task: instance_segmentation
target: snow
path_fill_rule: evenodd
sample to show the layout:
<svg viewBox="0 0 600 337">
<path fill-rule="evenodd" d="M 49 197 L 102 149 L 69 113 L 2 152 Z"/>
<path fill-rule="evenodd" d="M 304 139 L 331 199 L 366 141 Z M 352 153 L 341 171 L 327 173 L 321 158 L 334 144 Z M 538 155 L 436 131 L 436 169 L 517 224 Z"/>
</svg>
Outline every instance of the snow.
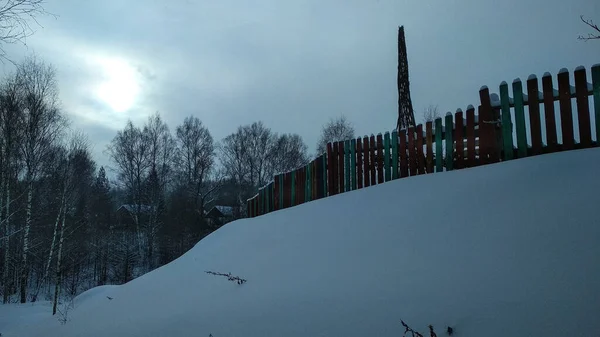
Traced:
<svg viewBox="0 0 600 337">
<path fill-rule="evenodd" d="M 452 114 L 449 110 L 446 114 L 446 116 L 452 116 Z"/>
<path fill-rule="evenodd" d="M 485 85 L 484 85 L 480 87 L 480 91 L 486 90 L 489 88 Z"/>
<path fill-rule="evenodd" d="M 593 68 L 600 67 L 600 63 L 596 63 L 598 64 L 595 64 L 591 67 Z"/>
<path fill-rule="evenodd" d="M 559 74 L 566 73 L 568 73 L 569 72 L 567 68 L 562 68 L 559 70 Z"/>
<path fill-rule="evenodd" d="M 467 110 L 474 110 L 474 106 L 470 104 L 469 104 L 467 108 Z M 495 94 L 492 94 L 492 98 L 493 96 Z"/>
<path fill-rule="evenodd" d="M 211 336 L 215 337 L 398 336 L 404 333 L 400 320 L 427 336 L 427 325 L 432 324 L 439 336 L 446 336 L 446 327 L 453 327 L 455 337 L 495 336 L 588 336 L 600 332 L 600 272 L 597 263 L 600 252 L 600 228 L 598 220 L 600 149 L 588 149 L 545 155 L 463 170 L 407 178 L 335 196 L 259 217 L 229 223 L 207 237 L 182 257 L 167 265 L 121 286 L 94 289 L 77 297 L 65 326 L 52 317 L 40 319 L 39 310 L 44 306 L 0 306 L 0 331 L 3 337 L 94 337 Z M 220 276 L 208 275 L 206 271 L 229 273 L 248 280 L 240 286 Z M 28 307 L 31 315 L 18 322 L 12 320 L 23 315 Z"/>
<path fill-rule="evenodd" d="M 577 67 L 576 66 L 575 71 L 583 71 L 581 70 L 585 71 L 585 67 L 582 65 L 581 65 Z"/>
<path fill-rule="evenodd" d="M 535 74 L 531 74 L 530 76 L 529 74 L 528 81 L 533 80 L 537 80 L 537 76 Z"/>
<path fill-rule="evenodd" d="M 545 72 L 543 75 L 543 77 L 552 77 L 552 74 L 549 72 Z"/>
<path fill-rule="evenodd" d="M 507 86 L 508 85 L 506 81 L 502 81 L 500 85 L 501 86 Z"/>
<path fill-rule="evenodd" d="M 522 82 L 521 81 L 521 79 L 520 78 L 516 78 L 513 80 L 513 84 L 518 83 Z"/>
</svg>

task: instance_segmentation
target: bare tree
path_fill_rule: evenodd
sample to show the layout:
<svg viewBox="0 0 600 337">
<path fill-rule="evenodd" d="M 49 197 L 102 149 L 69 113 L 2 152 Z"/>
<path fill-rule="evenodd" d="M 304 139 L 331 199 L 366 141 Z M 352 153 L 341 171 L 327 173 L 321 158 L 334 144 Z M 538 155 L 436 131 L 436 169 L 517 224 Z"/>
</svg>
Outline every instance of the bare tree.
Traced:
<svg viewBox="0 0 600 337">
<path fill-rule="evenodd" d="M 432 122 L 441 117 L 441 115 L 439 112 L 438 106 L 436 105 L 429 105 L 428 107 L 423 110 L 423 118 L 424 122 Z"/>
<path fill-rule="evenodd" d="M 327 143 L 331 142 L 342 141 L 351 139 L 355 137 L 355 131 L 353 126 L 347 118 L 343 115 L 335 119 L 332 119 L 325 125 L 322 128 L 321 136 L 317 144 L 317 154 L 319 155 L 326 152 L 327 147 Z"/>
<path fill-rule="evenodd" d="M 281 173 L 288 172 L 308 164 L 309 158 L 307 150 L 308 148 L 300 136 L 296 134 L 284 134 L 277 137 L 274 145 L 272 149 L 272 153 L 270 157 L 271 169 L 270 171 L 271 175 Z"/>
<path fill-rule="evenodd" d="M 129 120 L 124 130 L 118 132 L 107 148 L 108 155 L 116 165 L 119 179 L 128 195 L 128 199 L 133 205 L 133 220 L 136 227 L 138 256 L 143 258 L 143 246 L 142 217 L 146 209 L 144 206 L 145 196 L 145 180 L 148 176 L 152 167 L 152 163 L 150 159 L 150 145 L 146 138 L 146 134 L 132 124 Z"/>
<path fill-rule="evenodd" d="M 592 32 L 590 32 L 585 36 L 581 35 L 577 38 L 580 40 L 586 41 L 591 40 L 600 39 L 600 29 L 597 24 L 594 23 L 591 19 L 587 19 L 582 15 L 581 14 L 580 18 L 583 23 L 591 28 Z"/>
<path fill-rule="evenodd" d="M 209 187 L 208 180 L 209 175 L 214 167 L 215 159 L 215 148 L 213 139 L 209 131 L 198 118 L 190 116 L 185 119 L 182 125 L 178 126 L 176 130 L 177 146 L 177 160 L 179 168 L 179 173 L 182 184 L 189 194 L 197 213 L 203 216 L 204 208 L 208 197 L 218 188 L 218 185 Z"/>
<path fill-rule="evenodd" d="M 20 288 L 20 302 L 25 304 L 26 300 L 27 279 L 28 273 L 29 238 L 33 217 L 34 182 L 37 178 L 42 164 L 47 160 L 51 149 L 60 136 L 65 125 L 65 121 L 58 108 L 57 98 L 58 94 L 55 73 L 53 67 L 34 57 L 29 57 L 17 67 L 16 79 L 21 91 L 21 107 L 23 111 L 23 140 L 20 145 L 20 151 L 25 167 L 25 180 L 27 192 L 26 218 L 23 234 L 23 243 L 21 265 Z"/>
<path fill-rule="evenodd" d="M 45 0 L 2 0 L 0 3 L 0 57 L 6 58 L 6 54 L 4 48 L 4 44 L 24 43 L 27 37 L 31 36 L 34 32 L 31 26 L 31 21 L 39 25 L 36 19 L 40 16 L 49 14 L 44 8 Z"/>
</svg>

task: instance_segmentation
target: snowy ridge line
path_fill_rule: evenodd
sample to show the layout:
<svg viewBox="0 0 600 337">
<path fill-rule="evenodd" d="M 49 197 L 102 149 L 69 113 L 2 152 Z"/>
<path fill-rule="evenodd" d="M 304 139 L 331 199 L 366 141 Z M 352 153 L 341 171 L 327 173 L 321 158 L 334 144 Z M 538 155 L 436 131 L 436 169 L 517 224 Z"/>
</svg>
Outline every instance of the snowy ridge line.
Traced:
<svg viewBox="0 0 600 337">
<path fill-rule="evenodd" d="M 598 141 L 587 136 L 578 143 L 574 140 L 565 144 L 542 142 L 542 124 L 546 127 L 546 132 L 552 132 L 545 123 L 530 124 L 523 128 L 516 128 L 514 124 L 527 119 L 521 114 L 528 114 L 524 107 L 530 105 L 535 96 L 539 109 L 540 121 L 545 121 L 546 115 L 541 109 L 546 105 L 544 94 L 552 99 L 552 104 L 562 99 L 570 101 L 568 113 L 576 119 L 580 117 L 578 109 L 585 103 L 590 119 L 583 118 L 579 127 L 592 128 L 590 134 L 600 138 L 600 125 L 590 123 L 600 110 L 600 100 L 593 100 L 593 107 L 589 107 L 589 96 L 600 97 L 600 65 L 594 65 L 592 69 L 591 84 L 587 79 L 585 68 L 578 66 L 574 73 L 575 87 L 571 82 L 567 69 L 561 69 L 556 89 L 550 73 L 545 73 L 540 84 L 536 75 L 530 75 L 525 86 L 535 85 L 545 90 L 537 90 L 533 97 L 529 96 L 529 87 L 524 88 L 520 78 L 514 79 L 512 88 L 521 91 L 517 101 L 509 95 L 509 84 L 503 81 L 500 86 L 501 94 L 491 93 L 486 85 L 480 88 L 481 104 L 476 108 L 471 104 L 464 113 L 462 109 L 457 109 L 455 114 L 448 112 L 432 121 L 390 132 L 371 134 L 351 140 L 339 141 L 327 144 L 328 151 L 303 167 L 285 173 L 286 177 L 275 190 L 272 183 L 261 187 L 258 194 L 247 200 L 247 209 L 257 211 L 249 213 L 251 217 L 365 187 L 419 174 L 465 168 L 535 155 L 597 146 Z M 517 140 L 495 142 L 494 137 L 506 138 L 509 134 Z M 559 108 L 553 113 L 561 119 L 564 114 Z M 503 105 L 509 109 L 509 116 L 503 116 Z M 451 161 L 445 159 L 450 153 L 456 157 Z M 574 128 L 580 121 L 567 122 Z M 464 149 L 455 149 L 461 142 Z M 412 140 L 415 149 L 409 149 Z M 560 131 L 554 126 L 554 133 Z M 423 149 L 416 148 L 423 143 Z M 583 96 L 588 99 L 576 99 Z M 361 149 L 356 145 L 361 142 Z"/>
</svg>

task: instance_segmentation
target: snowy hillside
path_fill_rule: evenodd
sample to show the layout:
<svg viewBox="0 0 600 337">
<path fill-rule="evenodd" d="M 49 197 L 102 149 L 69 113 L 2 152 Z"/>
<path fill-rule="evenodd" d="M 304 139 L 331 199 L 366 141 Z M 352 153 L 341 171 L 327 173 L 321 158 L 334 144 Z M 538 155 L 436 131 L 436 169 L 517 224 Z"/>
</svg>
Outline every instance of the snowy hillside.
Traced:
<svg viewBox="0 0 600 337">
<path fill-rule="evenodd" d="M 402 336 L 401 319 L 428 337 L 428 325 L 432 323 L 439 337 L 446 336 L 446 327 L 451 326 L 456 337 L 493 336 L 599 336 L 600 330 L 600 203 L 600 148 L 548 155 L 477 168 L 405 179 L 325 199 L 253 219 L 230 223 L 207 237 L 181 258 L 124 286 L 95 289 L 78 297 L 67 324 L 62 325 L 50 316 L 27 325 L 0 327 L 3 337 L 39 336 L 48 337 L 186 336 L 217 337 Z M 248 280 L 242 286 L 204 271 L 229 272 Z M 2 314 L 12 314 L 3 308 Z"/>
</svg>

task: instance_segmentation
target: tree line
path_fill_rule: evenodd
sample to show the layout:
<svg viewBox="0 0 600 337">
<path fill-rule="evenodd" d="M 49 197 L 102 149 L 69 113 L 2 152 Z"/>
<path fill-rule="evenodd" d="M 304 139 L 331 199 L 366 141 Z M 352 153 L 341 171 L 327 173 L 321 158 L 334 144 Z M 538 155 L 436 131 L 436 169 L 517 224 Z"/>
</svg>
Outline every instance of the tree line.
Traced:
<svg viewBox="0 0 600 337">
<path fill-rule="evenodd" d="M 186 117 L 180 125 L 171 130 L 158 113 L 151 115 L 143 125 L 136 125 L 130 121 L 115 135 L 105 151 L 111 162 L 110 168 L 98 167 L 91 154 L 89 141 L 83 132 L 72 130 L 68 117 L 60 107 L 55 68 L 34 56 L 16 64 L 16 70 L 0 83 L 0 292 L 3 303 L 54 300 L 54 313 L 59 300 L 98 285 L 125 283 L 182 255 L 201 239 L 223 225 L 223 221 L 207 218 L 207 212 L 211 206 L 222 205 L 231 210 L 230 219 L 245 217 L 246 200 L 251 197 L 277 173 L 290 171 L 306 164 L 310 159 L 308 147 L 298 134 L 277 134 L 260 121 L 241 126 L 218 143 L 197 116 Z M 325 124 L 317 148 L 322 149 L 325 143 L 354 137 L 354 129 L 344 116 Z M 107 170 L 114 171 L 114 179 L 109 181 Z"/>
</svg>

